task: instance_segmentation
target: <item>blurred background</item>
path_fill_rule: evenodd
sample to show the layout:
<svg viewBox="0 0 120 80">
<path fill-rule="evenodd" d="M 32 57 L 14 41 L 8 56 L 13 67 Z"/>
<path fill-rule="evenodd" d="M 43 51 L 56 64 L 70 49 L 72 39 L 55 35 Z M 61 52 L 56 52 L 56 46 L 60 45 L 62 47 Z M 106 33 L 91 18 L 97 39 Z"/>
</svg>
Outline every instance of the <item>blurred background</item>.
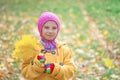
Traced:
<svg viewBox="0 0 120 80">
<path fill-rule="evenodd" d="M 74 61 L 77 68 L 77 73 L 76 71 L 75 75 L 72 80 L 120 80 L 120 69 L 119 71 L 120 65 L 120 0 L 0 0 L 0 80 L 24 80 L 20 73 L 21 68 L 20 66 L 20 62 L 16 60 L 13 56 L 11 56 L 12 52 L 14 49 L 14 42 L 19 39 L 20 39 L 23 34 L 30 34 L 34 35 L 38 37 L 37 25 L 37 21 L 41 13 L 47 10 L 51 11 L 57 14 L 59 17 L 61 21 L 61 31 L 59 35 L 58 39 L 65 42 L 73 49 L 74 53 Z"/>
</svg>

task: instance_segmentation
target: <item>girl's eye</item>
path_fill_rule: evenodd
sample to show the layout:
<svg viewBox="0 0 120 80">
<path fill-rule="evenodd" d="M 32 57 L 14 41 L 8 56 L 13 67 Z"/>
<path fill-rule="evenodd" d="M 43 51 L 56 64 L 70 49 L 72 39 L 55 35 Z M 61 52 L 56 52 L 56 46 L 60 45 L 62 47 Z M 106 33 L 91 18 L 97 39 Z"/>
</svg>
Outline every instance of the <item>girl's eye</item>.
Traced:
<svg viewBox="0 0 120 80">
<path fill-rule="evenodd" d="M 54 30 L 58 28 L 54 27 L 53 27 Z"/>
<path fill-rule="evenodd" d="M 50 28 L 46 26 L 43 28 L 48 29 Z"/>
</svg>

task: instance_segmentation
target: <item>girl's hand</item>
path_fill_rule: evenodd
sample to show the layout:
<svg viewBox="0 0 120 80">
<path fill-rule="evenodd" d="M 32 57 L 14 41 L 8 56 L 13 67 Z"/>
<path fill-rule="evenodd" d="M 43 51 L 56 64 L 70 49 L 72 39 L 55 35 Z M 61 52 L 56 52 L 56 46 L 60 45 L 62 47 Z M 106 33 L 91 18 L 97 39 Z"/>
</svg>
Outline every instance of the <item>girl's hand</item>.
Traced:
<svg viewBox="0 0 120 80">
<path fill-rule="evenodd" d="M 37 56 L 36 56 L 33 62 L 33 65 L 32 65 L 35 70 L 40 73 L 43 72 L 45 72 L 44 63 L 41 63 L 37 58 Z"/>
<path fill-rule="evenodd" d="M 54 63 L 49 63 L 45 64 L 45 72 L 49 74 L 51 74 L 53 71 L 55 66 Z"/>
<path fill-rule="evenodd" d="M 44 55 L 39 55 L 38 54 L 37 59 L 40 63 L 44 63 L 45 62 L 45 58 Z"/>
</svg>

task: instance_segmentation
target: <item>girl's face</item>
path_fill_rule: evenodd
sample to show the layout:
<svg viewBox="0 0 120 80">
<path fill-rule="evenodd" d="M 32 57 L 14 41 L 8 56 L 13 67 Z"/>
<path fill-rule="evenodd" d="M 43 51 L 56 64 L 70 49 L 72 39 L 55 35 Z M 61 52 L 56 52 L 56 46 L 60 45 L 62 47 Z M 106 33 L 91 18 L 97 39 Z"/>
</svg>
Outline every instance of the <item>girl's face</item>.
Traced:
<svg viewBox="0 0 120 80">
<path fill-rule="evenodd" d="M 45 23 L 42 29 L 42 36 L 43 36 L 45 40 L 52 40 L 56 38 L 58 29 L 57 26 L 57 24 L 53 21 L 49 21 Z"/>
</svg>

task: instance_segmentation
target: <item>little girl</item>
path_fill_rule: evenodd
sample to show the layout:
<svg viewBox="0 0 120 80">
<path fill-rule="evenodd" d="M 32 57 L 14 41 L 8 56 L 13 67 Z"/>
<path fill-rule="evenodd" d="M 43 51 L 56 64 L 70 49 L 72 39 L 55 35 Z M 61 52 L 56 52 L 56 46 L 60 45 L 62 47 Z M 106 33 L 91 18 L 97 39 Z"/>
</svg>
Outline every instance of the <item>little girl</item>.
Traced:
<svg viewBox="0 0 120 80">
<path fill-rule="evenodd" d="M 28 59 L 24 59 L 22 66 L 22 74 L 25 78 L 27 80 L 68 80 L 74 75 L 75 71 L 75 67 L 72 61 L 72 57 L 73 57 L 71 49 L 69 49 L 66 45 L 55 41 L 56 38 L 60 30 L 60 23 L 59 19 L 54 13 L 50 12 L 46 11 L 48 12 L 44 12 L 40 17 L 38 21 L 38 28 L 40 35 L 41 39 L 39 43 L 38 42 L 39 47 L 38 52 L 39 55 L 33 56 L 33 57 Z"/>
</svg>

